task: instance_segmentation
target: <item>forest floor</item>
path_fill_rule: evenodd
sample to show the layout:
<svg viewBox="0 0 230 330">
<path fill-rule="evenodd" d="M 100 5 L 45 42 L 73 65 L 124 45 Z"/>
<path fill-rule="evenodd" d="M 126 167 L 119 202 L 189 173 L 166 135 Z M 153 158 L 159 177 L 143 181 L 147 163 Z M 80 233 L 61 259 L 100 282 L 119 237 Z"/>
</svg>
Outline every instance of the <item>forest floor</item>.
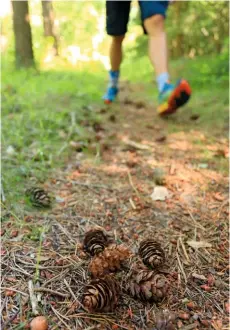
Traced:
<svg viewBox="0 0 230 330">
<path fill-rule="evenodd" d="M 55 198 L 52 207 L 47 210 L 25 209 L 20 217 L 13 211 L 3 210 L 3 220 L 1 232 L 3 246 L 1 250 L 2 266 L 2 329 L 28 329 L 32 317 L 31 297 L 35 298 L 33 309 L 48 318 L 50 329 L 165 329 L 156 324 L 156 315 L 159 311 L 167 309 L 175 315 L 175 329 L 187 330 L 192 329 L 227 329 L 229 320 L 228 283 L 229 274 L 228 255 L 228 140 L 224 131 L 211 134 L 199 128 L 199 116 L 187 106 L 169 119 L 160 119 L 149 102 L 136 97 L 141 90 L 142 86 L 123 83 L 119 102 L 107 108 L 103 106 L 96 109 L 102 120 L 94 125 L 95 136 L 84 153 L 78 143 L 72 142 L 72 151 L 71 156 L 65 165 L 53 171 L 42 186 Z M 89 259 L 78 249 L 86 231 L 96 225 L 101 226 L 112 235 L 117 243 L 124 243 L 136 254 L 141 238 L 152 237 L 161 242 L 166 254 L 167 275 L 170 285 L 169 295 L 159 304 L 145 304 L 135 300 L 125 293 L 121 297 L 115 312 L 108 314 L 89 314 L 81 307 L 81 297 L 85 283 L 90 279 L 87 270 Z M 165 174 L 164 192 L 166 195 L 164 200 L 153 200 L 153 190 L 156 199 L 160 198 L 154 175 L 156 168 L 163 170 Z M 30 296 L 28 287 L 33 282 L 34 293 Z M 20 205 L 24 208 L 25 198 L 21 197 Z M 120 274 L 125 277 L 125 269 Z"/>
</svg>

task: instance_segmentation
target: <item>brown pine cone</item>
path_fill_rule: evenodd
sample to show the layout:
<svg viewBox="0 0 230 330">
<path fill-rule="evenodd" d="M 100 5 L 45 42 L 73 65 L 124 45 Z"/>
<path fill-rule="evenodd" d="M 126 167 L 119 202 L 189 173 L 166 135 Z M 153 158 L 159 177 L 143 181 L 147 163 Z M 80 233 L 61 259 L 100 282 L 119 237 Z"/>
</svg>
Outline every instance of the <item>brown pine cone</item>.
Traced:
<svg viewBox="0 0 230 330">
<path fill-rule="evenodd" d="M 143 263 L 147 266 L 154 268 L 161 266 L 165 261 L 165 256 L 164 252 L 159 243 L 155 241 L 152 239 L 146 239 L 141 242 L 139 248 L 139 254 L 142 259 Z"/>
<path fill-rule="evenodd" d="M 31 188 L 26 190 L 26 194 L 29 198 L 33 206 L 38 207 L 50 207 L 51 203 L 51 199 L 47 192 L 42 188 L 38 187 L 33 187 Z"/>
<path fill-rule="evenodd" d="M 115 308 L 117 304 L 119 298 L 120 292 L 120 287 L 117 281 L 111 276 L 108 275 L 103 278 L 93 280 L 86 286 L 84 291 L 83 296 L 82 302 L 85 308 L 90 312 L 112 312 Z"/>
<path fill-rule="evenodd" d="M 108 237 L 104 231 L 105 230 L 103 230 L 99 228 L 95 228 L 88 231 L 85 235 L 84 242 L 83 241 L 84 251 L 87 252 L 93 256 L 103 251 L 106 246 L 107 246 L 109 242 Z"/>
<path fill-rule="evenodd" d="M 162 274 L 158 274 L 154 271 L 139 269 L 135 269 L 131 271 L 131 272 L 127 280 L 127 290 L 133 297 L 141 300 L 145 302 L 147 301 L 152 302 L 157 302 L 162 300 L 167 294 L 169 285 L 166 279 Z"/>
<path fill-rule="evenodd" d="M 128 259 L 131 255 L 131 253 L 129 249 L 123 245 L 117 245 L 113 244 L 105 248 L 104 251 L 99 254 L 93 258 L 89 265 L 89 272 L 91 273 L 92 277 L 103 277 L 103 276 L 112 272 L 115 272 L 121 269 L 122 265 L 123 262 Z"/>
</svg>

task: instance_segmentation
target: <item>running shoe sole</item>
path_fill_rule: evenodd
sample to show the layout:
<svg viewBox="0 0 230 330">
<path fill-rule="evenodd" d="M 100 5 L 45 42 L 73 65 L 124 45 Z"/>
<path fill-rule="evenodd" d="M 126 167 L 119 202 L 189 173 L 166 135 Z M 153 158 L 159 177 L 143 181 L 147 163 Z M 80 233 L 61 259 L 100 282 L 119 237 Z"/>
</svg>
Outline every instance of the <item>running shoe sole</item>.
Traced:
<svg viewBox="0 0 230 330">
<path fill-rule="evenodd" d="M 185 80 L 181 80 L 173 92 L 168 101 L 162 104 L 158 107 L 158 114 L 162 116 L 169 115 L 176 112 L 178 108 L 184 105 L 189 99 L 191 95 L 191 89 L 187 81 Z"/>
</svg>

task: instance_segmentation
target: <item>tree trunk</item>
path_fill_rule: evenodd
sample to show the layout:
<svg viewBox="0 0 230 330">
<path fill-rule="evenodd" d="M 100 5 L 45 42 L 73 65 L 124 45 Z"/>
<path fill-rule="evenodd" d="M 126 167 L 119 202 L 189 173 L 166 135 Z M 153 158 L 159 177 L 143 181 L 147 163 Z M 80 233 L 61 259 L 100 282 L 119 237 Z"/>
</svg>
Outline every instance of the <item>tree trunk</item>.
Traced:
<svg viewBox="0 0 230 330">
<path fill-rule="evenodd" d="M 13 15 L 13 24 L 15 43 L 15 50 L 16 66 L 21 67 L 25 67 L 34 66 L 34 59 L 32 43 L 32 37 L 30 24 L 29 19 L 29 10 L 28 1 L 12 1 Z"/>
<path fill-rule="evenodd" d="M 48 0 L 44 1 L 42 1 L 42 12 L 43 18 L 44 34 L 46 37 L 51 36 L 49 37 L 53 37 L 54 42 L 53 44 L 54 54 L 57 55 L 58 55 L 58 38 L 54 28 L 54 13 L 53 8 L 52 1 Z"/>
</svg>

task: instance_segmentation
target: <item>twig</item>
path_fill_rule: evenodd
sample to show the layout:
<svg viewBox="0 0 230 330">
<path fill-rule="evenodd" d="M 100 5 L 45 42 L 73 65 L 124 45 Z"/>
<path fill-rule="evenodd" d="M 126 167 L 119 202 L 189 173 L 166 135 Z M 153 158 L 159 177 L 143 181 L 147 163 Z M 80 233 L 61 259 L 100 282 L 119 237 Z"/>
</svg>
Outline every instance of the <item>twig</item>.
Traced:
<svg viewBox="0 0 230 330">
<path fill-rule="evenodd" d="M 199 229 L 205 230 L 205 228 L 196 221 L 193 216 L 190 210 L 187 208 L 187 210 L 196 227 L 201 228 Z"/>
<path fill-rule="evenodd" d="M 177 252 L 176 254 L 179 266 L 180 269 L 183 276 L 185 280 L 185 282 L 187 282 L 187 278 L 183 268 L 183 266 L 180 260 L 179 255 Z"/>
<path fill-rule="evenodd" d="M 9 325 L 8 324 L 12 322 L 17 316 L 20 311 L 20 309 L 18 309 L 4 324 L 3 322 L 1 329 L 3 330 L 8 328 L 5 328 Z"/>
<path fill-rule="evenodd" d="M 182 248 L 183 251 L 186 258 L 189 263 L 190 261 L 190 260 L 185 247 L 182 239 L 180 235 L 180 237 L 179 240 L 181 244 Z"/>
<path fill-rule="evenodd" d="M 218 211 L 217 218 L 219 218 L 222 210 L 224 206 L 228 204 L 229 203 L 229 199 L 227 199 L 224 201 L 223 202 L 220 207 Z"/>
<path fill-rule="evenodd" d="M 49 269 L 60 269 L 67 268 L 71 266 L 73 265 L 71 264 L 70 264 L 59 266 L 51 266 L 53 265 L 47 266 L 40 266 L 42 265 L 37 266 L 36 264 L 28 263 L 19 258 L 17 258 L 17 260 L 25 265 L 27 266 L 25 267 L 32 268 L 37 268 L 42 270 Z"/>
<path fill-rule="evenodd" d="M 135 192 L 138 197 L 141 198 L 141 197 L 138 191 L 134 185 L 132 179 L 130 172 L 131 171 L 127 171 L 128 176 L 129 180 L 129 182 L 132 188 Z"/>
<path fill-rule="evenodd" d="M 73 292 L 71 288 L 65 278 L 64 281 L 64 282 L 70 293 L 76 302 L 79 303 L 80 306 L 85 309 L 84 307 L 79 301 Z"/>
<path fill-rule="evenodd" d="M 136 207 L 132 199 L 133 198 L 129 198 L 129 201 L 131 205 L 134 210 L 136 209 Z"/>
<path fill-rule="evenodd" d="M 197 327 L 197 323 L 193 323 L 188 325 L 182 327 L 182 328 L 179 329 L 181 330 L 189 330 L 193 329 Z"/>
<path fill-rule="evenodd" d="M 57 221 L 55 221 L 56 224 L 62 231 L 72 243 L 76 243 L 75 242 L 71 236 L 71 234 Z"/>
<path fill-rule="evenodd" d="M 44 292 L 49 293 L 60 296 L 61 297 L 65 298 L 69 297 L 69 294 L 66 294 L 55 291 L 54 290 L 42 287 L 38 287 L 40 288 L 34 288 L 34 292 Z"/>
<path fill-rule="evenodd" d="M 25 293 L 18 290 L 14 288 L 1 287 L 0 289 L 3 290 L 10 290 L 21 294 L 27 297 L 28 297 L 28 294 Z"/>
<path fill-rule="evenodd" d="M 67 324 L 62 318 L 63 318 L 68 321 L 70 320 L 68 319 L 64 316 L 59 313 L 51 304 L 50 306 L 52 310 L 61 322 L 65 325 L 67 329 L 71 330 L 71 329 Z"/>
<path fill-rule="evenodd" d="M 47 285 L 55 280 L 56 280 L 60 277 L 61 277 L 65 276 L 68 271 L 69 270 L 65 270 L 65 271 L 51 278 L 44 283 L 43 282 L 43 287 L 47 286 Z"/>
<path fill-rule="evenodd" d="M 70 182 L 74 185 L 78 185 L 83 186 L 89 188 L 98 188 L 110 190 L 112 191 L 115 190 L 117 191 L 118 189 L 110 187 L 105 185 L 95 184 L 89 183 L 85 183 L 76 181 L 72 181 Z"/>
<path fill-rule="evenodd" d="M 31 303 L 32 310 L 34 315 L 38 315 L 39 313 L 37 309 L 38 309 L 38 304 L 36 296 L 34 294 L 34 289 L 32 280 L 29 280 L 28 283 L 29 294 Z"/>
</svg>

